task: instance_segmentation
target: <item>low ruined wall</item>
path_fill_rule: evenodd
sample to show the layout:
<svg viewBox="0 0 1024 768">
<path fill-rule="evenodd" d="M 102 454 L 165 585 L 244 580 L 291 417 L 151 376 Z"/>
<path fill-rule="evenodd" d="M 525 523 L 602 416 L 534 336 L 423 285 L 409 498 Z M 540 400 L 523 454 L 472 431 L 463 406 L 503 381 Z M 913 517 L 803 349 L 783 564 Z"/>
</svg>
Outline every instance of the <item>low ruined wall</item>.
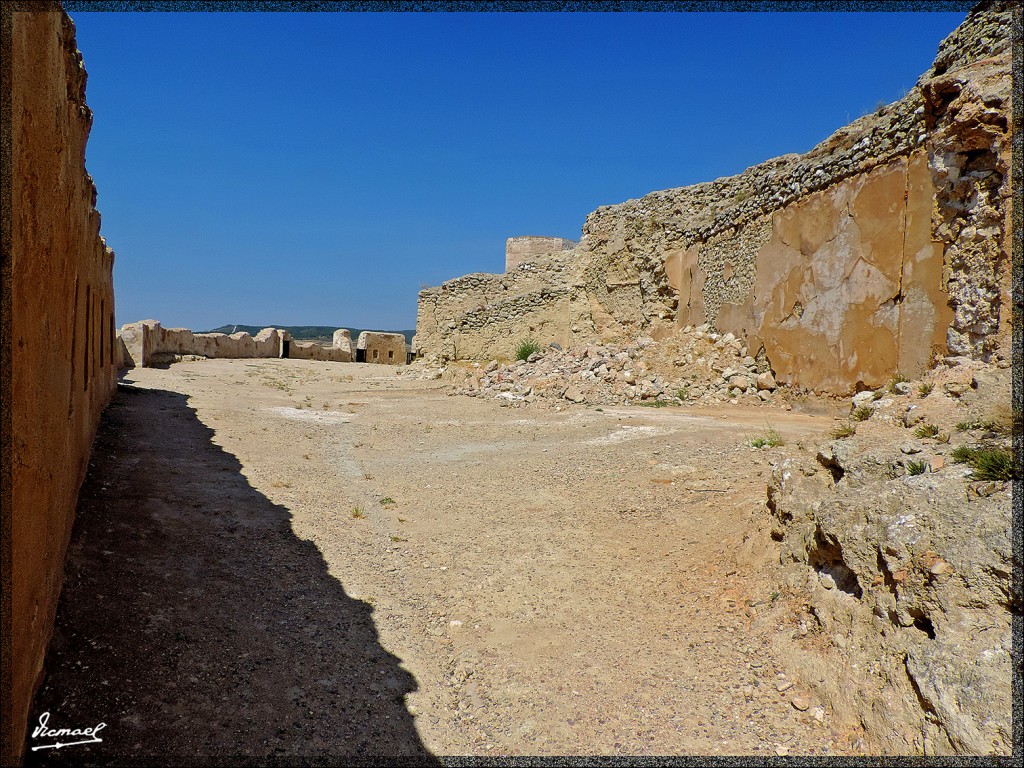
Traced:
<svg viewBox="0 0 1024 768">
<path fill-rule="evenodd" d="M 266 327 L 254 337 L 244 331 L 231 334 L 215 333 L 195 333 L 187 329 L 165 329 L 154 319 L 123 325 L 117 335 L 123 351 L 123 367 L 144 367 L 172 361 L 175 356 L 192 355 L 210 358 L 278 358 L 283 356 L 283 342 L 290 342 L 287 356 L 291 359 L 307 359 L 349 363 L 353 358 L 349 330 L 341 329 L 335 332 L 332 348 L 317 343 L 292 341 L 288 331 Z"/>
<path fill-rule="evenodd" d="M 290 338 L 287 333 L 273 328 L 262 329 L 255 338 L 244 332 L 231 334 L 215 333 L 194 333 L 190 330 L 177 328 L 170 329 L 164 328 L 154 319 L 123 325 L 117 335 L 124 347 L 123 367 L 143 367 L 165 362 L 177 355 L 194 355 L 212 358 L 252 358 L 281 357 L 282 340 Z"/>
<path fill-rule="evenodd" d="M 351 350 L 337 347 L 327 347 L 315 342 L 301 342 L 291 341 L 289 355 L 289 359 L 305 359 L 338 362 L 352 362 Z"/>
<path fill-rule="evenodd" d="M 1010 259 L 1010 4 L 993 2 L 978 9 L 941 45 L 933 66 L 901 100 L 853 121 L 804 155 L 785 155 L 749 168 L 741 174 L 599 208 L 587 217 L 580 242 L 571 250 L 529 261 L 501 276 L 470 275 L 421 292 L 415 346 L 419 354 L 444 359 L 506 357 L 513 340 L 538 336 L 540 342 L 628 341 L 644 334 L 661 339 L 681 327 L 708 322 L 719 330 L 740 333 L 754 353 L 761 347 L 781 382 L 834 393 L 877 386 L 897 372 L 917 376 L 937 353 L 1009 359 Z"/>
<path fill-rule="evenodd" d="M 115 390 L 117 345 L 114 332 L 113 253 L 101 239 L 95 188 L 83 164 L 92 115 L 85 101 L 86 74 L 76 46 L 73 23 L 62 11 L 10 13 L 10 48 L 5 50 L 5 82 L 10 84 L 11 196 L 11 379 L 12 425 L 10 537 L 10 626 L 5 628 L 4 665 L 11 675 L 4 678 L 3 713 L 3 765 L 16 764 L 22 751 L 32 694 L 40 681 L 62 583 L 64 562 L 80 486 L 83 480 L 100 414 Z"/>
</svg>

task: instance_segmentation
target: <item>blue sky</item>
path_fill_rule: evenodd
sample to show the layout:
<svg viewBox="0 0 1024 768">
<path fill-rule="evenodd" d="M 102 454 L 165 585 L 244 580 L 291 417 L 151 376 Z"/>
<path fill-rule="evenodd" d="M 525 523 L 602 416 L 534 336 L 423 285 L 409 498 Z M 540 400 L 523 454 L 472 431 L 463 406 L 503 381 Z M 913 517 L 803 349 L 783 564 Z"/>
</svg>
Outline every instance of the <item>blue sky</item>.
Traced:
<svg viewBox="0 0 1024 768">
<path fill-rule="evenodd" d="M 781 153 L 806 151 L 851 120 L 905 93 L 930 64 L 940 41 L 965 17 L 963 13 L 543 13 L 509 14 L 102 13 L 74 12 L 79 45 L 89 74 L 87 96 L 95 115 L 86 164 L 96 181 L 104 236 L 117 253 L 114 273 L 118 324 L 152 317 L 167 325 L 202 330 L 227 323 L 343 325 L 397 330 L 414 327 L 418 289 L 471 272 L 502 272 L 505 238 L 521 234 L 578 238 L 586 214 L 596 207 L 731 174 Z"/>
</svg>

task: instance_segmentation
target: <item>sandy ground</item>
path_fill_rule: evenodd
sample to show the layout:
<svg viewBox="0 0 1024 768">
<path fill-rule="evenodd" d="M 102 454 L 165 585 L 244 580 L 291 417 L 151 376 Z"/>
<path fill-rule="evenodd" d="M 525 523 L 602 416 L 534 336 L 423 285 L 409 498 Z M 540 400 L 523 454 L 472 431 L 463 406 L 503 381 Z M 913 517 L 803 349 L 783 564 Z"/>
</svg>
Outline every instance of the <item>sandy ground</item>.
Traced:
<svg viewBox="0 0 1024 768">
<path fill-rule="evenodd" d="M 500 755 L 850 754 L 852 735 L 834 730 L 827 712 L 793 705 L 808 690 L 771 655 L 772 634 L 793 631 L 800 601 L 783 588 L 764 504 L 769 463 L 780 449 L 751 449 L 744 441 L 765 432 L 765 414 L 789 444 L 825 433 L 832 418 L 752 408 L 508 408 L 495 401 L 447 395 L 440 383 L 410 379 L 385 366 L 282 360 L 212 360 L 130 371 L 104 418 L 79 510 L 45 682 L 34 704 L 32 723 L 49 710 L 51 727 L 86 727 L 104 721 L 103 743 L 29 752 L 29 764 L 164 761 L 170 756 L 211 761 L 279 756 Z"/>
</svg>

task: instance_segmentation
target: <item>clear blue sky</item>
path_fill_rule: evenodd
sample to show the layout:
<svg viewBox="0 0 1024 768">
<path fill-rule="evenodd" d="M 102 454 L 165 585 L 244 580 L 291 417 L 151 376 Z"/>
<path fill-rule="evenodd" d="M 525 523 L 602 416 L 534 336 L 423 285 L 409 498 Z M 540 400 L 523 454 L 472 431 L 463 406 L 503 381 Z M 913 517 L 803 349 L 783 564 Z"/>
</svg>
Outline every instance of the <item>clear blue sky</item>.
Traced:
<svg viewBox="0 0 1024 768">
<path fill-rule="evenodd" d="M 89 76 L 87 98 L 95 114 L 86 163 L 97 184 L 103 234 L 117 253 L 114 273 L 118 324 L 146 318 L 201 330 L 227 323 L 344 325 L 396 330 L 414 327 L 418 289 L 471 272 L 502 272 L 506 236 L 545 235 L 578 239 L 586 214 L 598 206 L 735 173 L 778 154 L 806 151 L 852 119 L 903 94 L 930 65 L 939 43 L 965 16 L 961 13 L 552 13 L 510 14 L 72 13 Z"/>
</svg>

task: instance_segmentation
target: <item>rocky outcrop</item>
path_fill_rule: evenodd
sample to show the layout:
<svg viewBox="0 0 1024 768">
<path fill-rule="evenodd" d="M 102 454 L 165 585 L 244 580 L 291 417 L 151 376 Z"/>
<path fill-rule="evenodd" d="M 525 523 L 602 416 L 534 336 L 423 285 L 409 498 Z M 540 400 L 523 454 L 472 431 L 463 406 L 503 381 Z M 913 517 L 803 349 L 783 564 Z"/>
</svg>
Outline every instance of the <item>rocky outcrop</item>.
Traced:
<svg viewBox="0 0 1024 768">
<path fill-rule="evenodd" d="M 879 385 L 896 372 L 919 376 L 937 355 L 954 354 L 992 360 L 1009 358 L 1010 130 L 1010 4 L 1003 2 L 981 4 L 941 46 L 933 67 L 904 98 L 842 128 L 806 154 L 781 156 L 724 179 L 655 193 L 590 213 L 574 250 L 547 254 L 509 269 L 504 276 L 470 275 L 421 292 L 414 351 L 443 360 L 507 358 L 525 337 L 566 347 L 608 342 L 626 343 L 642 335 L 661 339 L 685 326 L 709 323 L 718 331 L 740 335 L 755 353 L 762 348 L 780 384 L 838 393 Z"/>
<path fill-rule="evenodd" d="M 1022 606 L 1011 582 L 1012 567 L 1009 459 L 1009 371 L 953 357 L 923 382 L 895 382 L 889 390 L 862 393 L 852 405 L 857 420 L 835 438 L 796 452 L 774 467 L 768 489 L 768 506 L 775 520 L 773 536 L 781 541 L 783 563 L 789 563 L 790 587 L 805 597 L 807 609 L 791 636 L 780 634 L 778 643 L 823 707 L 845 726 L 863 728 L 871 753 L 1008 755 L 1012 744 L 1011 703 L 1011 622 Z M 972 450 L 1003 458 L 986 466 L 961 463 Z"/>
<path fill-rule="evenodd" d="M 5 102 L 9 97 L 11 154 L 10 265 L 10 292 L 4 291 L 5 317 L 10 318 L 9 358 L 11 418 L 10 431 L 10 510 L 3 513 L 10 521 L 9 625 L 5 625 L 5 670 L 2 721 L 3 764 L 16 764 L 22 751 L 30 700 L 42 676 L 45 652 L 50 639 L 79 488 L 83 480 L 100 414 L 116 387 L 114 312 L 112 270 L 114 255 L 101 238 L 95 187 L 83 164 L 92 116 L 85 99 L 86 75 L 70 18 L 55 6 L 51 11 L 4 13 L 10 48 L 5 48 Z"/>
</svg>

